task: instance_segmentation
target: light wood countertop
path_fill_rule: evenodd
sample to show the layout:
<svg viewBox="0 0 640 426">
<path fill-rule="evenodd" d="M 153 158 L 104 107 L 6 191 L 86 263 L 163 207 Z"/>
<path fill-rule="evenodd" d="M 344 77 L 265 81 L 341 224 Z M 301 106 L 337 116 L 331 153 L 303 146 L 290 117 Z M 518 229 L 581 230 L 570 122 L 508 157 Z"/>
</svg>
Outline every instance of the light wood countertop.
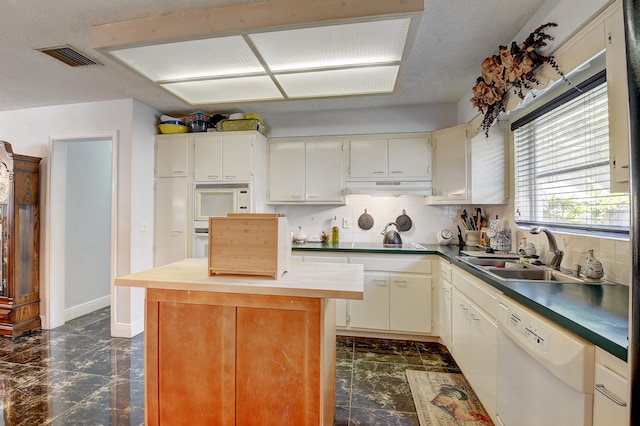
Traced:
<svg viewBox="0 0 640 426">
<path fill-rule="evenodd" d="M 291 261 L 287 272 L 279 279 L 267 277 L 244 275 L 224 275 L 208 276 L 208 259 L 200 259 L 190 258 L 149 270 L 115 278 L 115 286 L 122 286 L 158 289 L 265 295 L 362 300 L 364 289 L 363 266 L 355 264 L 340 264 Z"/>
</svg>

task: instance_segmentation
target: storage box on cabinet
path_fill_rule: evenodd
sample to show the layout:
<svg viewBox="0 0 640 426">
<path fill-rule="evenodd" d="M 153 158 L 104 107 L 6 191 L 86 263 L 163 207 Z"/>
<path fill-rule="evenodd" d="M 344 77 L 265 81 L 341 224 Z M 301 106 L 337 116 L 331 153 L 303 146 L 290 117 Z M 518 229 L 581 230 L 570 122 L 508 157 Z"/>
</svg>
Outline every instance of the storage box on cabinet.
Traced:
<svg viewBox="0 0 640 426">
<path fill-rule="evenodd" d="M 627 363 L 612 355 L 600 348 L 596 346 L 595 365 L 595 382 L 593 416 L 593 426 L 619 426 L 628 425 L 628 404 L 629 400 L 628 385 L 628 367 Z"/>
</svg>

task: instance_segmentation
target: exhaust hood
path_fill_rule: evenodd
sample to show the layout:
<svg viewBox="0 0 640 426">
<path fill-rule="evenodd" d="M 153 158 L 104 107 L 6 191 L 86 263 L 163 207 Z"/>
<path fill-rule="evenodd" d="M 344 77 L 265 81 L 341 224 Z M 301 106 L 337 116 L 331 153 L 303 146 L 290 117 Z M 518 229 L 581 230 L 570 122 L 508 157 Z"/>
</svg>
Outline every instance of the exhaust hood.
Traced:
<svg viewBox="0 0 640 426">
<path fill-rule="evenodd" d="M 432 196 L 432 181 L 349 181 L 346 183 L 347 195 L 362 195 L 385 196 L 415 195 L 418 196 Z"/>
</svg>

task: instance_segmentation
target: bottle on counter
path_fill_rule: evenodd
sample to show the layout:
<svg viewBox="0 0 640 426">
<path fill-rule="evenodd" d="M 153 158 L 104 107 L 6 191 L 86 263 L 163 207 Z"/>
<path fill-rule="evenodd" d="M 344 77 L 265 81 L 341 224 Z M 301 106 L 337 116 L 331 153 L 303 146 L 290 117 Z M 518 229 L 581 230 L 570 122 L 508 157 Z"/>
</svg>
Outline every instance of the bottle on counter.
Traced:
<svg viewBox="0 0 640 426">
<path fill-rule="evenodd" d="M 335 244 L 339 243 L 339 228 L 336 223 L 336 217 L 332 220 L 331 239 L 331 244 Z"/>
</svg>

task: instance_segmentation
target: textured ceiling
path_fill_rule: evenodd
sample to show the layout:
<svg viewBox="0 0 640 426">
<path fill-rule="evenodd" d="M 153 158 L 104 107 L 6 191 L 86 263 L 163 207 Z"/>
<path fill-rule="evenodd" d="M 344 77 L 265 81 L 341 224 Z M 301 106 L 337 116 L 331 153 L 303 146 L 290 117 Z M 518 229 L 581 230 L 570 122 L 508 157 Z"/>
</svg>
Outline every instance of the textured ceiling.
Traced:
<svg viewBox="0 0 640 426">
<path fill-rule="evenodd" d="M 8 0 L 3 2 L 3 11 L 0 15 L 0 57 L 4 58 L 0 74 L 0 111 L 53 105 L 128 98 L 134 98 L 167 114 L 185 114 L 192 110 L 257 112 L 265 116 L 272 112 L 277 113 L 455 102 L 470 94 L 470 89 L 479 73 L 481 61 L 488 55 L 497 53 L 497 45 L 509 43 L 542 3 L 542 1 L 504 0 L 425 0 L 424 13 L 397 93 L 389 95 L 364 96 L 350 98 L 268 102 L 191 107 L 92 48 L 92 26 L 139 18 L 253 2 L 226 0 L 126 0 L 107 1 L 99 0 Z M 34 49 L 69 44 L 104 65 L 72 68 Z"/>
</svg>

